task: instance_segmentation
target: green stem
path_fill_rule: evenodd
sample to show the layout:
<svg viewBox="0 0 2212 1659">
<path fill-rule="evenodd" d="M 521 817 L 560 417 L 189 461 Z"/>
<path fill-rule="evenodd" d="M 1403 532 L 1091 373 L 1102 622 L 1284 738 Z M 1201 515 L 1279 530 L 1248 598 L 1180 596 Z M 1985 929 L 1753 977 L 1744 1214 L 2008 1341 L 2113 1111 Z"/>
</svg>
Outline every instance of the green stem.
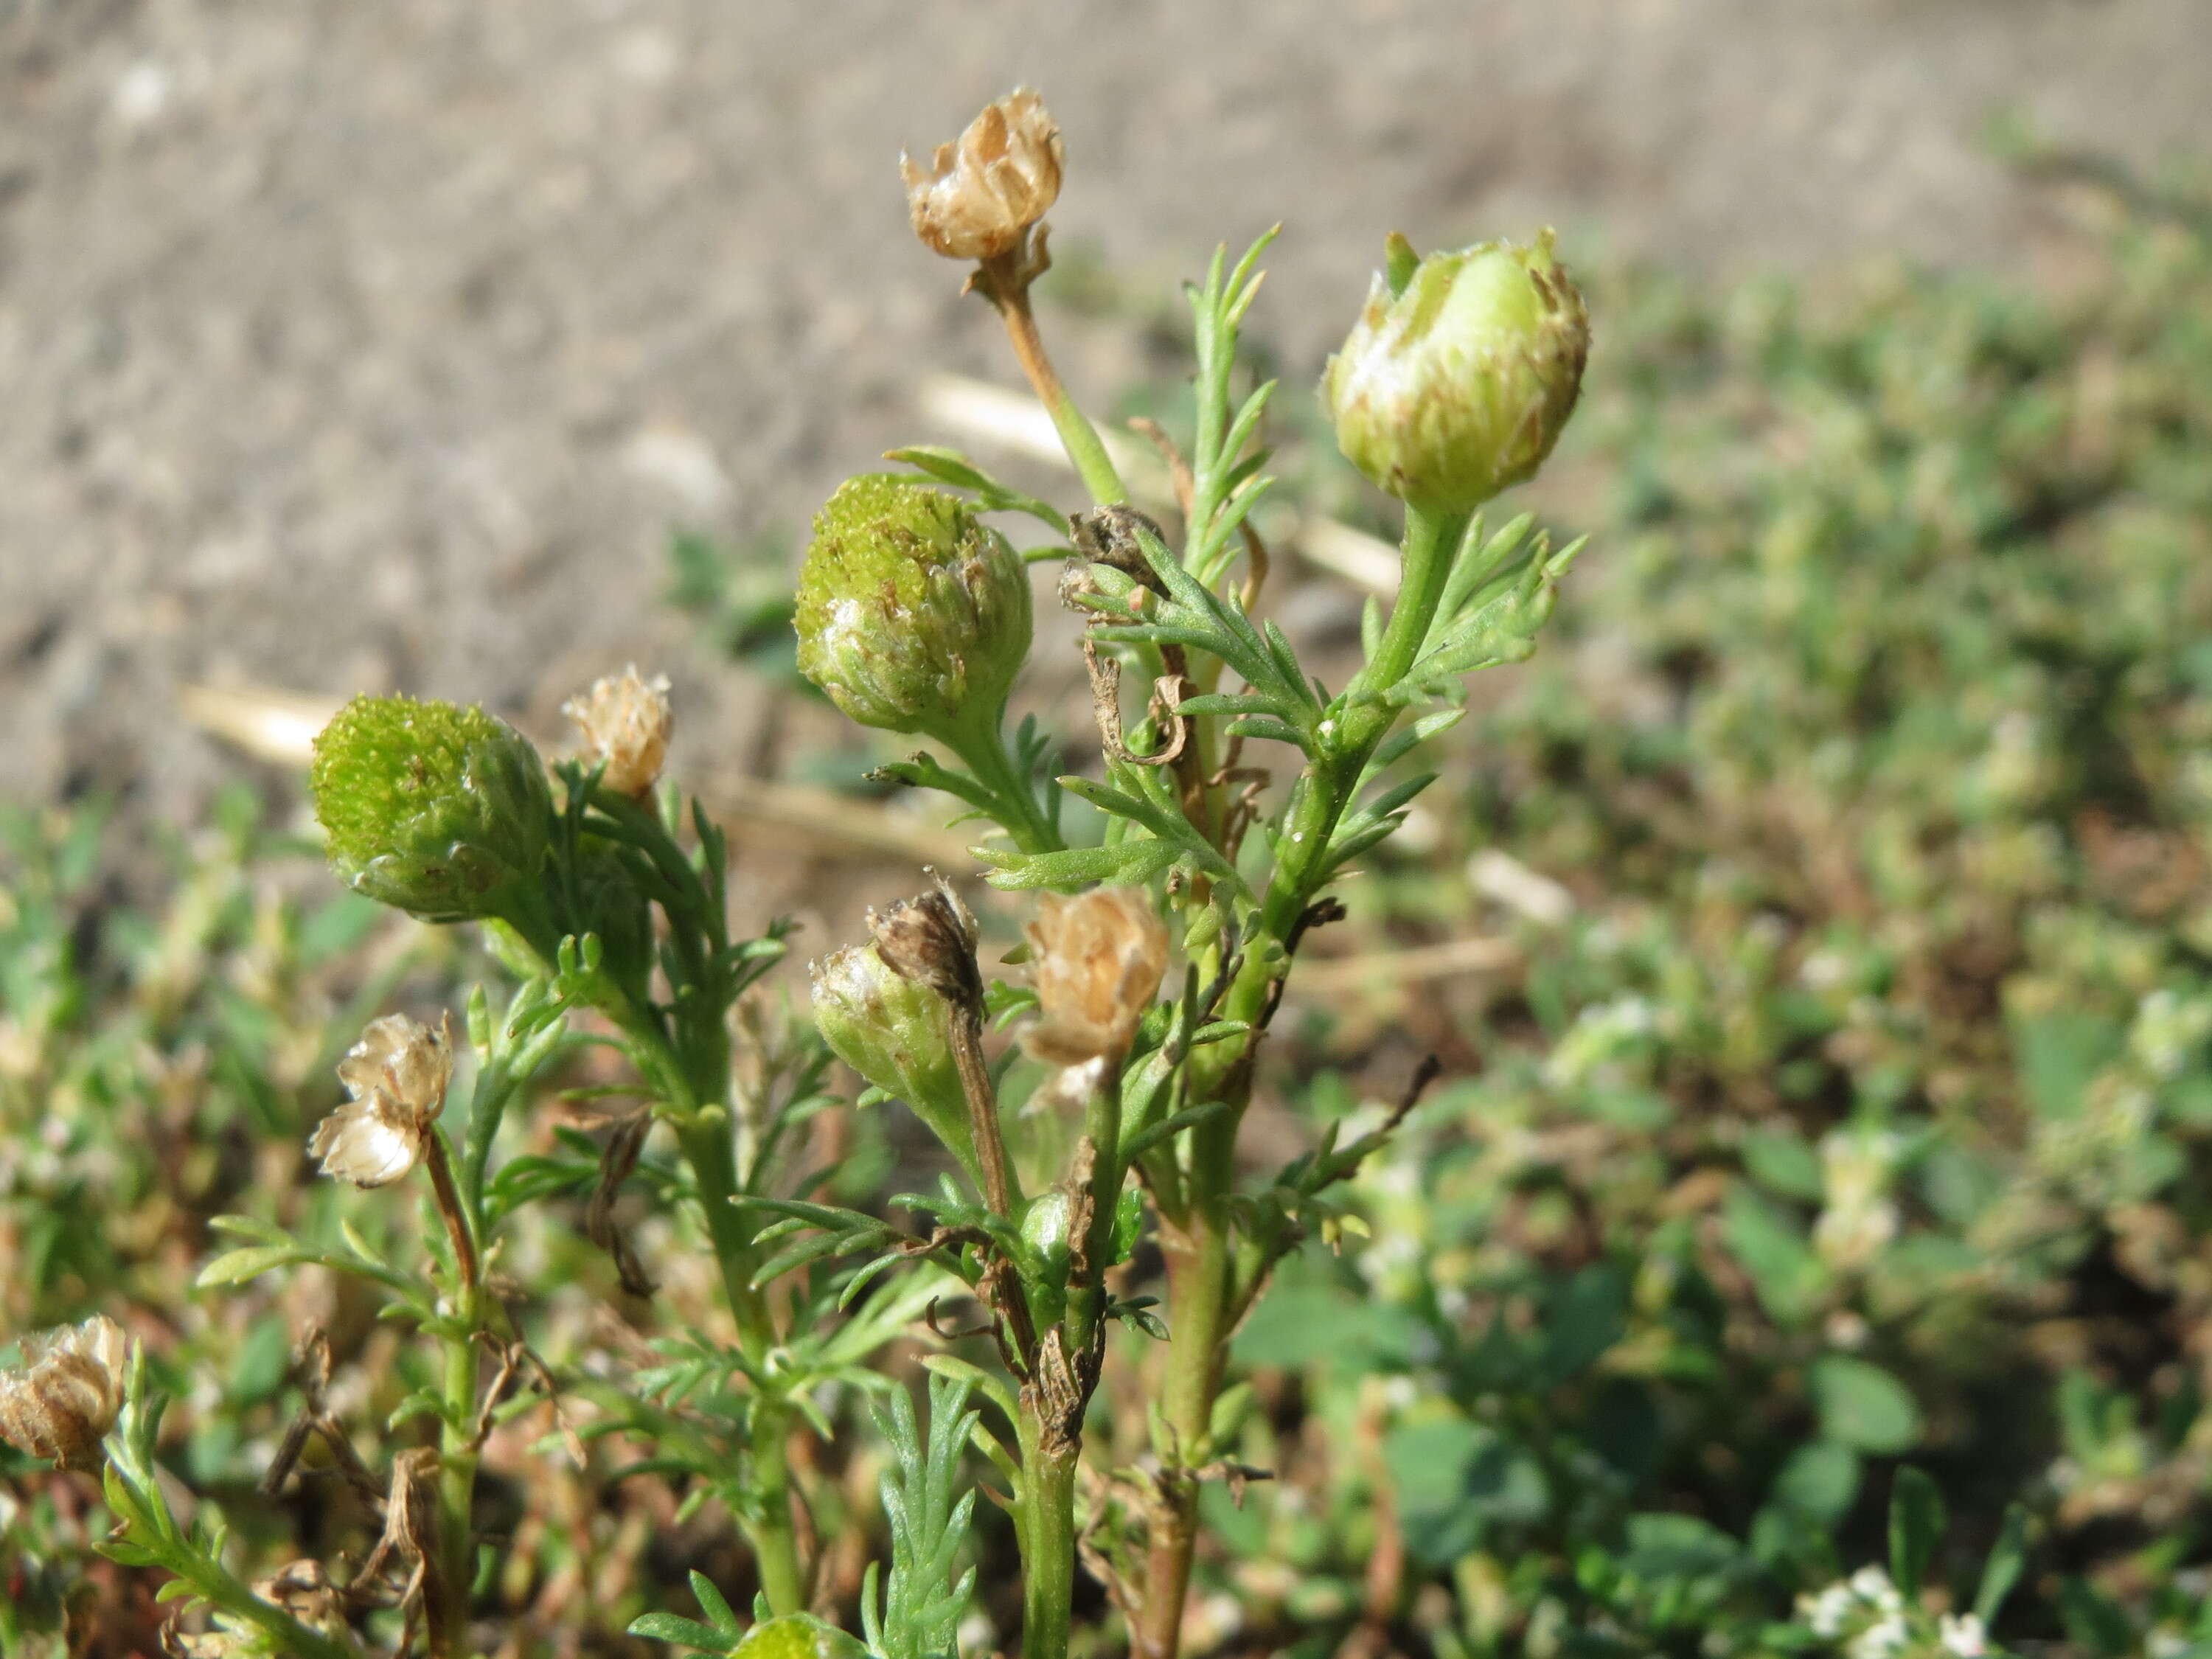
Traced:
<svg viewBox="0 0 2212 1659">
<path fill-rule="evenodd" d="M 603 789 L 594 792 L 593 805 L 635 837 L 635 843 L 654 864 L 678 900 L 660 899 L 679 964 L 671 975 L 693 994 L 678 1000 L 672 1020 L 665 1022 L 638 991 L 603 973 L 591 1000 L 624 1033 L 633 1062 L 666 1107 L 694 1182 L 743 1353 L 755 1379 L 749 1431 L 753 1515 L 740 1518 L 754 1547 L 762 1589 L 776 1615 L 804 1611 L 807 1599 L 793 1519 L 788 1455 L 791 1408 L 759 1382 L 781 1338 L 769 1297 L 751 1281 L 759 1264 L 753 1230 L 734 1201 L 740 1191 L 726 1098 L 731 1069 L 727 983 L 718 963 L 726 944 L 725 908 L 719 872 L 709 869 L 700 880 L 659 814 L 645 805 Z M 541 892 L 507 920 L 551 964 L 563 932 Z"/>
<path fill-rule="evenodd" d="M 1200 1125 L 1192 1132 L 1188 1220 L 1179 1237 L 1167 1239 L 1170 1334 L 1160 1411 L 1172 1438 L 1173 1467 L 1164 1471 L 1158 1510 L 1151 1519 L 1145 1601 L 1134 1643 L 1139 1659 L 1172 1659 L 1178 1645 L 1195 1543 L 1198 1486 L 1188 1471 L 1207 1460 L 1214 1402 L 1220 1388 L 1232 1296 L 1233 1238 L 1229 1200 L 1233 1188 L 1234 1145 L 1242 1103 L 1231 1103 L 1235 1109 Z"/>
<path fill-rule="evenodd" d="M 1274 941 L 1286 941 L 1316 890 L 1334 830 L 1350 805 L 1369 759 L 1403 711 L 1385 698 L 1413 666 L 1432 623 L 1468 514 L 1434 515 L 1407 507 L 1401 590 L 1376 651 L 1348 687 L 1334 741 L 1314 757 L 1298 781 L 1280 842 L 1281 851 L 1263 906 L 1262 927 Z"/>
<path fill-rule="evenodd" d="M 1111 1253 L 1117 1206 L 1126 1172 L 1118 1158 L 1121 1131 L 1121 1078 L 1123 1055 L 1118 1053 L 1106 1056 L 1100 1083 L 1086 1105 L 1085 1134 L 1093 1149 L 1090 1226 L 1082 1244 L 1082 1258 L 1089 1268 L 1085 1284 L 1071 1284 L 1067 1320 L 1069 1349 L 1074 1355 L 1087 1353 L 1097 1339 L 1107 1302 L 1104 1275 Z"/>
<path fill-rule="evenodd" d="M 708 1236 L 744 1358 L 757 1376 L 781 1340 L 772 1305 L 763 1289 L 751 1283 L 758 1262 L 753 1232 L 734 1200 L 740 1189 L 724 1094 L 729 1073 L 728 1038 L 718 1025 L 709 1040 L 697 1040 L 679 1048 L 653 1018 L 618 1000 L 603 1008 L 630 1039 L 643 1071 L 672 1092 L 678 1143 L 691 1170 Z M 742 1521 L 755 1553 L 762 1589 L 777 1615 L 805 1610 L 808 1597 L 793 1522 L 787 1445 L 791 1419 L 785 1403 L 756 1387 L 749 1429 L 755 1514 Z"/>
<path fill-rule="evenodd" d="M 225 1568 L 210 1564 L 198 1571 L 174 1569 L 208 1601 L 268 1632 L 277 1642 L 276 1651 L 294 1659 L 356 1659 L 356 1649 L 325 1636 L 258 1597 Z M 0 1623 L 0 1634 L 6 1634 L 7 1626 Z"/>
<path fill-rule="evenodd" d="M 1219 1044 L 1192 1080 L 1191 1099 L 1225 1098 L 1231 1109 L 1191 1131 L 1188 1219 L 1179 1237 L 1170 1240 L 1170 1332 L 1162 1407 L 1180 1465 L 1164 1488 L 1160 1510 L 1153 1518 L 1143 1612 L 1136 1638 L 1139 1659 L 1175 1659 L 1195 1543 L 1197 1485 L 1185 1472 L 1212 1454 L 1209 1440 L 1237 1300 L 1231 1212 L 1236 1137 L 1250 1083 L 1248 1041 L 1240 1050 Z M 1277 945 L 1287 944 L 1320 883 L 1330 838 L 1353 799 L 1362 773 L 1401 711 L 1383 698 L 1413 668 L 1433 621 L 1468 517 L 1435 515 L 1407 508 L 1401 592 L 1376 650 L 1350 687 L 1334 744 L 1316 757 L 1301 777 L 1286 815 L 1281 851 L 1261 908 L 1261 933 Z M 1222 1018 L 1256 1023 L 1273 994 L 1267 953 L 1255 950 L 1224 1001 Z"/>
<path fill-rule="evenodd" d="M 1129 495 L 1101 439 L 1060 381 L 1043 347 L 1029 299 L 1028 283 L 1018 271 L 1018 254 L 983 263 L 981 285 L 1000 313 L 1021 367 L 1052 419 L 1066 454 L 1097 506 L 1127 502 Z"/>
<path fill-rule="evenodd" d="M 441 1437 L 438 1498 L 441 1567 L 438 1603 L 431 1611 L 433 1653 L 441 1659 L 465 1659 L 476 1559 L 472 1528 L 473 1487 L 480 1456 L 472 1439 L 477 1407 L 478 1361 L 476 1338 L 481 1311 L 478 1295 L 472 1285 L 463 1292 L 463 1332 L 447 1336 L 444 1382 L 445 1419 Z"/>
<path fill-rule="evenodd" d="M 1048 1450 L 1040 1444 L 1036 1420 L 1025 1413 L 1022 1423 L 1023 1486 L 1017 1529 L 1022 1554 L 1024 1595 L 1022 1659 L 1066 1659 L 1070 1632 L 1075 1558 L 1074 1498 L 1079 1452 L 1073 1445 Z"/>
<path fill-rule="evenodd" d="M 1435 514 L 1408 506 L 1401 547 L 1402 573 L 1398 596 L 1377 650 L 1356 678 L 1356 686 L 1378 694 L 1395 687 L 1412 667 L 1435 619 L 1435 611 L 1448 583 L 1457 550 L 1472 513 Z"/>
<path fill-rule="evenodd" d="M 727 1131 L 726 1114 L 711 1113 L 678 1130 L 678 1140 L 691 1169 L 745 1359 L 758 1370 L 779 1340 L 774 1313 L 764 1291 L 750 1282 L 757 1261 L 752 1234 L 733 1200 L 738 1193 L 734 1152 Z M 753 1398 L 751 1423 L 752 1493 L 758 1513 L 746 1522 L 746 1531 L 754 1546 L 763 1591 L 777 1615 L 805 1610 L 807 1597 L 792 1519 L 787 1453 L 789 1419 L 782 1402 L 757 1390 Z"/>
<path fill-rule="evenodd" d="M 1029 779 L 1018 767 L 1005 744 L 1002 708 L 976 715 L 960 728 L 945 734 L 945 740 L 987 792 L 1004 807 L 998 818 L 1021 852 L 1034 854 L 1059 850 L 1062 839 L 1046 816 Z"/>
</svg>

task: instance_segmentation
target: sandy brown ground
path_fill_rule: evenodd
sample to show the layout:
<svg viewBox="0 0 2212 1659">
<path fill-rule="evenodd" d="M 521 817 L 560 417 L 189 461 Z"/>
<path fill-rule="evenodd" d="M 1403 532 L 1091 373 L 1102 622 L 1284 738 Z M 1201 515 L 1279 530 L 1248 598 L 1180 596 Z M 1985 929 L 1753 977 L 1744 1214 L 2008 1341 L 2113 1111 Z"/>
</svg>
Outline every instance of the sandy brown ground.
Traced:
<svg viewBox="0 0 2212 1659">
<path fill-rule="evenodd" d="M 902 4 L 875 0 L 0 0 L 0 799 L 122 786 L 159 812 L 182 813 L 241 763 L 185 728 L 175 699 L 184 683 L 246 679 L 336 694 L 374 687 L 467 697 L 544 724 L 563 689 L 633 654 L 687 672 L 693 741 L 741 742 L 745 694 L 728 674 L 711 679 L 656 598 L 672 521 L 739 538 L 804 518 L 838 477 L 919 428 L 909 392 L 920 368 L 1008 374 L 984 311 L 908 239 L 892 165 L 1017 82 L 1042 88 L 1068 133 L 1072 178 L 1054 225 L 1121 272 L 1168 283 L 1228 238 L 1288 220 L 1259 322 L 1304 375 L 1346 325 L 1385 230 L 1403 226 L 1426 244 L 1559 223 L 1576 257 L 1649 256 L 1718 279 L 1771 267 L 1816 275 L 1881 256 L 2044 270 L 2065 259 L 2069 232 L 1978 143 L 1994 112 L 2020 111 L 2061 140 L 2144 164 L 2203 145 L 2212 96 L 2212 8 L 2201 0 L 1560 0 Z M 1095 331 L 1073 378 L 1103 394 L 1120 371 Z"/>
</svg>

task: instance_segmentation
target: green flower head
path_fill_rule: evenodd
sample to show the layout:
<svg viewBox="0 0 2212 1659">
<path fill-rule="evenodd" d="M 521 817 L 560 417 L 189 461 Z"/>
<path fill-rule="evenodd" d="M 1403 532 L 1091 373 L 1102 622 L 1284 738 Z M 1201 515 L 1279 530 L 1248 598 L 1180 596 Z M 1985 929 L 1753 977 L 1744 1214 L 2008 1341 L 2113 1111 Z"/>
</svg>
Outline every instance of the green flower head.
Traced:
<svg viewBox="0 0 2212 1659">
<path fill-rule="evenodd" d="M 428 921 L 448 921 L 507 915 L 538 882 L 548 844 L 552 808 L 544 766 L 535 749 L 514 729 L 477 708 L 365 695 L 347 704 L 319 734 L 314 746 L 310 786 L 334 871 L 353 889 Z"/>
<path fill-rule="evenodd" d="M 810 1614 L 799 1613 L 771 1619 L 753 1626 L 732 1651 L 733 1659 L 866 1659 L 867 1649 L 854 1637 Z"/>
<path fill-rule="evenodd" d="M 846 481 L 818 513 L 799 580 L 796 611 L 799 669 L 849 717 L 866 726 L 943 738 L 967 720 L 996 719 L 1029 649 L 1032 605 L 1025 568 L 1010 544 L 948 492 L 889 475 L 863 475 Z"/>
<path fill-rule="evenodd" d="M 1419 258 L 1401 236 L 1389 240 L 1387 274 L 1376 277 L 1360 319 L 1326 371 L 1322 390 L 1343 452 L 1376 486 L 1419 508 L 1436 513 L 1464 513 L 1534 473 L 1550 453 L 1576 404 L 1589 346 L 1588 317 L 1581 294 L 1553 256 L 1552 233 L 1546 231 L 1528 248 L 1501 241 Z"/>
<path fill-rule="evenodd" d="M 872 944 L 844 947 L 810 965 L 811 1001 L 817 1029 L 832 1050 L 870 1084 L 906 1103 L 954 1156 L 980 1188 L 979 1165 L 947 1029 L 948 1003 L 936 991 L 890 969 Z"/>
</svg>

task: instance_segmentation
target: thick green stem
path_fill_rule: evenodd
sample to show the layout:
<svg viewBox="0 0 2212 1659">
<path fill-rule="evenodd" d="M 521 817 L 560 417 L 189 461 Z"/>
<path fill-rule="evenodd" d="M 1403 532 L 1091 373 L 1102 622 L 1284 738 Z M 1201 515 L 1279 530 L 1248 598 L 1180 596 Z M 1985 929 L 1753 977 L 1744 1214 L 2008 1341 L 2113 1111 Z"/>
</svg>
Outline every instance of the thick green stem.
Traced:
<svg viewBox="0 0 2212 1659">
<path fill-rule="evenodd" d="M 1137 1633 L 1139 1659 L 1176 1659 L 1195 1541 L 1197 1486 L 1187 1471 L 1212 1455 L 1209 1437 L 1237 1299 L 1231 1212 L 1237 1130 L 1250 1091 L 1249 1042 L 1242 1049 L 1219 1044 L 1192 1079 L 1193 1100 L 1224 1099 L 1231 1109 L 1191 1132 L 1188 1222 L 1170 1243 L 1170 1333 L 1162 1409 L 1177 1460 L 1152 1518 L 1143 1613 Z M 1434 516 L 1408 507 L 1400 594 L 1374 655 L 1355 679 L 1334 742 L 1316 757 L 1300 779 L 1286 816 L 1279 860 L 1262 904 L 1260 929 L 1265 941 L 1287 946 L 1322 881 L 1329 841 L 1353 797 L 1365 767 L 1401 711 L 1382 698 L 1413 668 L 1435 617 L 1468 517 Z M 1273 996 L 1273 969 L 1264 951 L 1254 950 L 1224 1001 L 1222 1018 L 1257 1023 Z"/>
<path fill-rule="evenodd" d="M 1432 514 L 1409 506 L 1403 539 L 1401 587 L 1387 626 L 1375 653 L 1353 682 L 1358 689 L 1378 693 L 1395 688 L 1411 669 L 1429 632 L 1471 514 Z"/>
<path fill-rule="evenodd" d="M 745 1360 L 758 1372 L 780 1340 L 772 1305 L 764 1291 L 751 1282 L 758 1263 L 752 1228 L 734 1201 L 740 1188 L 725 1096 L 731 1066 L 727 1036 L 718 1024 L 682 1043 L 672 1042 L 658 1024 L 640 1010 L 617 1001 L 605 1008 L 635 1046 L 641 1067 L 674 1095 L 678 1142 L 692 1174 L 708 1236 Z M 808 1597 L 792 1517 L 788 1455 L 789 1413 L 782 1401 L 756 1391 L 750 1423 L 751 1492 L 757 1513 L 743 1522 L 754 1547 L 762 1589 L 777 1615 L 805 1610 Z"/>
<path fill-rule="evenodd" d="M 434 1659 L 465 1659 L 475 1566 L 472 1522 L 473 1489 L 480 1454 L 475 1437 L 478 1370 L 477 1340 L 484 1314 L 472 1202 L 466 1206 L 455 1182 L 445 1135 L 434 1127 L 428 1137 L 425 1160 L 439 1213 L 447 1229 L 456 1267 L 452 1299 L 457 1326 L 445 1332 L 444 1417 L 439 1460 L 437 1546 L 440 1566 L 428 1621 Z"/>
<path fill-rule="evenodd" d="M 1066 1659 L 1068 1647 L 1076 1553 L 1073 1508 L 1079 1449 L 1073 1444 L 1048 1449 L 1041 1443 L 1036 1422 L 1025 1417 L 1022 1428 L 1023 1490 L 1018 1526 L 1024 1577 L 1023 1659 Z"/>
<path fill-rule="evenodd" d="M 759 1264 L 752 1227 L 734 1202 L 740 1190 L 727 1103 L 732 1056 L 723 996 L 678 1004 L 676 1018 L 667 1024 L 638 993 L 604 975 L 593 1003 L 624 1032 L 634 1062 L 666 1105 L 694 1182 L 744 1358 L 757 1376 L 781 1339 L 769 1297 L 751 1281 Z M 754 1548 L 762 1589 L 776 1615 L 805 1611 L 808 1595 L 793 1520 L 788 1452 L 791 1413 L 787 1402 L 757 1387 L 749 1425 L 754 1514 L 743 1519 Z M 636 836 L 635 844 L 659 867 L 673 889 L 696 888 L 696 912 L 687 918 L 663 900 L 685 981 L 693 988 L 720 982 L 708 963 L 726 944 L 718 876 L 697 884 L 667 828 L 649 806 L 603 789 L 594 793 L 593 805 Z M 562 932 L 541 894 L 507 919 L 549 965 L 556 961 Z M 471 1144 L 473 1180 L 482 1182 Z"/>
</svg>

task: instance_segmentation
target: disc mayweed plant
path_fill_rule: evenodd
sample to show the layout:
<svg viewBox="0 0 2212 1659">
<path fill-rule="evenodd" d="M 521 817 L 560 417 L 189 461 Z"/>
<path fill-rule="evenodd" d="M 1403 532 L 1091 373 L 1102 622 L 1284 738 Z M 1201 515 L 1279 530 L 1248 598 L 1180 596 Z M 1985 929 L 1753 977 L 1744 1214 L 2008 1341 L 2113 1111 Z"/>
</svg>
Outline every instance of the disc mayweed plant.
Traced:
<svg viewBox="0 0 2212 1659">
<path fill-rule="evenodd" d="M 352 1227 L 318 1242 L 242 1218 L 201 1282 L 222 1285 L 310 1263 L 359 1279 L 441 1353 L 440 1385 L 402 1407 L 422 1443 L 368 1468 L 312 1381 L 328 1352 L 302 1336 L 308 1405 L 270 1474 L 276 1486 L 315 1440 L 383 1514 L 375 1551 L 244 1583 L 225 1566 L 220 1533 L 179 1522 L 151 1460 L 160 1405 L 102 1321 L 58 1340 L 0 1395 L 11 1438 L 79 1468 L 105 1432 L 117 1559 L 168 1570 L 212 1614 L 225 1653 L 358 1654 L 368 1638 L 464 1656 L 506 1639 L 481 1619 L 491 1565 L 474 1484 L 489 1428 L 520 1399 L 574 1390 L 591 1402 L 584 1431 L 648 1445 L 651 1468 L 726 1506 L 750 1544 L 757 1591 L 750 1622 L 698 1574 L 699 1619 L 654 1613 L 635 1629 L 704 1651 L 927 1658 L 955 1651 L 974 1577 L 957 1571 L 977 1480 L 1015 1518 L 1026 1656 L 1062 1659 L 1080 1559 L 1118 1606 L 1136 1651 L 1174 1659 L 1206 1480 L 1258 1475 L 1228 1461 L 1237 1421 L 1223 1393 L 1229 1337 L 1344 1180 L 1395 1126 L 1321 1145 L 1267 1182 L 1239 1182 L 1237 1142 L 1267 1033 L 1309 933 L 1342 913 L 1328 891 L 1394 830 L 1431 777 L 1413 768 L 1420 744 L 1460 717 L 1466 674 L 1528 654 L 1580 544 L 1556 550 L 1525 516 L 1492 530 L 1478 509 L 1541 465 L 1575 405 L 1589 339 L 1583 305 L 1549 237 L 1421 257 L 1400 236 L 1323 388 L 1343 451 L 1406 511 L 1396 601 L 1366 605 L 1359 668 L 1332 690 L 1264 614 L 1268 559 L 1249 514 L 1269 483 L 1262 423 L 1275 384 L 1237 392 L 1237 341 L 1273 233 L 1194 286 L 1195 408 L 1173 529 L 1136 510 L 1099 434 L 1054 374 L 1030 302 L 1062 175 L 1062 138 L 1039 98 L 1022 91 L 990 106 L 927 167 L 902 162 L 915 229 L 995 310 L 1088 495 L 1074 513 L 1010 488 L 951 450 L 910 447 L 840 486 L 817 517 L 796 595 L 800 669 L 854 720 L 934 744 L 884 769 L 885 779 L 951 797 L 994 887 L 1034 896 L 1010 974 L 986 970 L 969 885 L 943 873 L 812 964 L 812 1030 L 769 1048 L 738 1005 L 785 953 L 787 928 L 731 939 L 721 830 L 660 776 L 670 731 L 665 683 L 629 671 L 569 702 L 587 752 L 549 768 L 529 741 L 483 709 L 385 696 L 356 699 L 320 735 L 311 781 L 333 870 L 355 890 L 429 921 L 478 924 L 521 981 L 502 1010 L 476 991 L 461 1044 L 398 1014 L 375 1020 L 337 1068 L 350 1098 L 313 1133 L 322 1170 L 387 1206 L 422 1198 L 423 1267 L 399 1267 Z M 521 1206 L 590 1188 L 590 1231 L 641 1294 L 653 1276 L 612 1218 L 612 1196 L 653 1145 L 677 1155 L 654 1188 L 694 1215 L 726 1303 L 727 1324 L 660 1342 L 665 1364 L 628 1381 L 554 1376 L 526 1340 L 532 1285 L 494 1285 L 504 1227 Z M 840 1383 L 885 1401 L 890 1559 L 863 1589 L 858 1636 L 823 1623 L 811 1437 L 829 1436 Z M 819 1203 L 796 1128 L 835 1103 L 833 1056 L 937 1138 L 957 1173 L 875 1213 Z M 1059 560 L 1058 600 L 1081 615 L 1100 761 L 1076 775 L 1048 775 L 1060 744 L 1007 704 L 1033 647 L 1030 563 Z M 598 1166 L 499 1153 L 501 1121 L 584 1044 L 618 1048 L 640 1110 L 614 1123 Z M 1116 1323 L 1149 1338 L 1150 1453 L 1134 1469 L 1085 1468 L 1086 1430 Z M 878 1358 L 900 1339 L 928 1349 L 928 1420 Z M 1127 1271 L 1147 1241 L 1166 1265 L 1162 1295 L 1132 1294 Z M 1040 521 L 1046 544 L 1018 551 L 1001 524 Z"/>
</svg>

